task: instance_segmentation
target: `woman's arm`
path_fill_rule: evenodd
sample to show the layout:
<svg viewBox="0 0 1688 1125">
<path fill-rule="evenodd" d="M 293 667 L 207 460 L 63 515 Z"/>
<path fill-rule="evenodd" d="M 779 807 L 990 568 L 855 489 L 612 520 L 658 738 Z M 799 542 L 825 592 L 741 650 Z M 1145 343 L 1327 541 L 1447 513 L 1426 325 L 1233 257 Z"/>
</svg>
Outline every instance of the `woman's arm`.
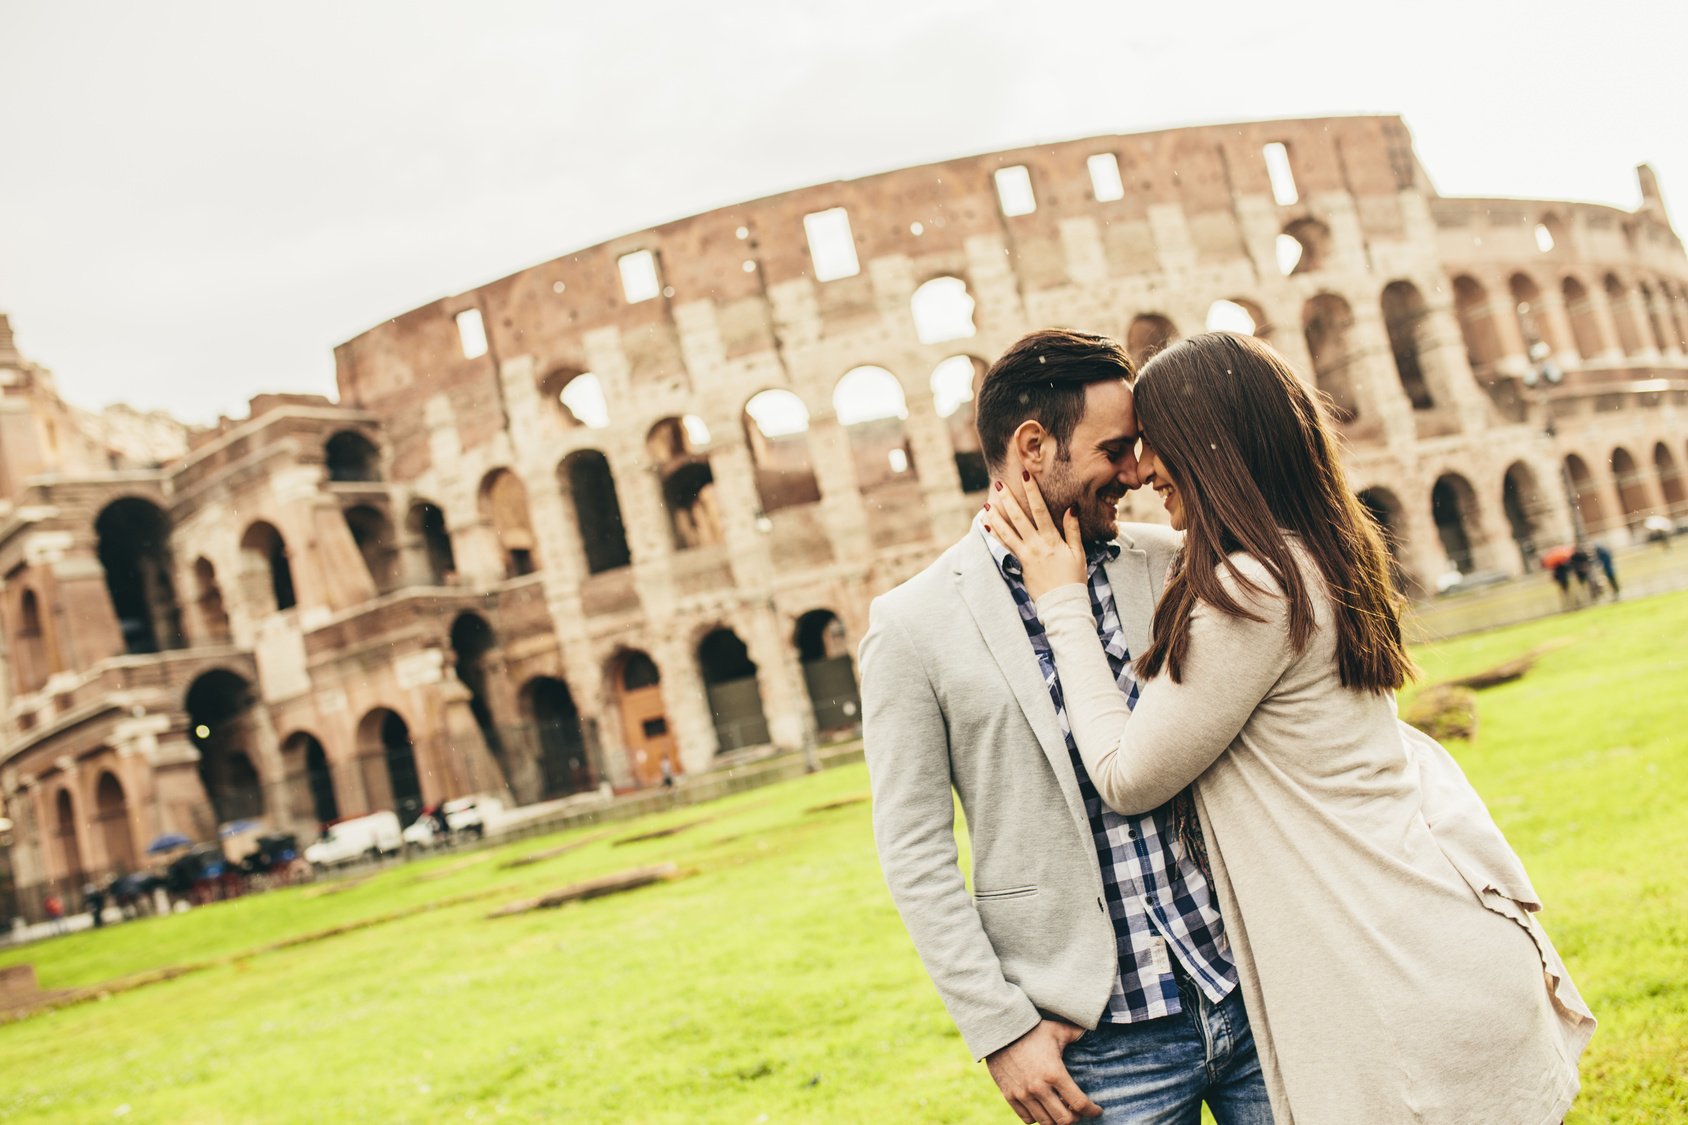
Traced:
<svg viewBox="0 0 1688 1125">
<path fill-rule="evenodd" d="M 1119 813 L 1134 814 L 1157 808 L 1197 778 L 1228 747 L 1289 665 L 1293 655 L 1288 637 L 1286 604 L 1263 569 L 1239 559 L 1239 568 L 1266 591 L 1264 595 L 1248 590 L 1226 573 L 1222 579 L 1244 606 L 1267 620 L 1255 621 L 1226 615 L 1201 602 L 1192 614 L 1182 682 L 1175 683 L 1164 673 L 1144 684 L 1134 713 L 1128 709 L 1099 643 L 1085 586 L 1062 584 L 1037 599 L 1036 605 L 1055 658 L 1070 727 L 1085 767 L 1103 800 Z"/>
</svg>

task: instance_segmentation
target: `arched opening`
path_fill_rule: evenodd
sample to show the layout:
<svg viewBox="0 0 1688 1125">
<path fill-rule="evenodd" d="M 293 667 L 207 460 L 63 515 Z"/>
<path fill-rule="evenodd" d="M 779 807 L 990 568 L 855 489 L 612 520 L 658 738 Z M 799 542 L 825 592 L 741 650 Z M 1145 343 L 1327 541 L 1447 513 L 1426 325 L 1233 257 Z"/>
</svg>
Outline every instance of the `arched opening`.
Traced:
<svg viewBox="0 0 1688 1125">
<path fill-rule="evenodd" d="M 490 701 L 491 679 L 502 667 L 495 669 L 497 644 L 495 634 L 485 619 L 475 613 L 462 613 L 453 621 L 450 638 L 455 657 L 456 676 L 470 691 L 469 707 L 487 745 L 514 789 L 516 781 Z M 518 799 L 532 795 L 517 792 Z"/>
<path fill-rule="evenodd" d="M 880 367 L 862 365 L 847 372 L 835 387 L 833 401 L 835 413 L 848 438 L 860 491 L 865 494 L 912 479 L 914 465 L 904 423 L 907 416 L 906 400 L 901 385 L 893 374 Z"/>
<path fill-rule="evenodd" d="M 60 789 L 55 800 L 55 820 L 54 831 L 62 880 L 73 889 L 79 889 L 85 878 L 84 865 L 76 830 L 76 817 L 73 797 L 68 789 Z"/>
<path fill-rule="evenodd" d="M 917 337 L 923 343 L 936 343 L 973 337 L 976 333 L 973 317 L 975 302 L 969 293 L 965 281 L 955 277 L 939 277 L 926 282 L 915 291 L 911 299 L 911 310 Z"/>
<path fill-rule="evenodd" d="M 253 760 L 259 751 L 260 728 L 254 712 L 258 701 L 251 685 L 240 675 L 219 669 L 203 673 L 190 685 L 185 698 L 190 738 L 199 753 L 198 772 L 217 824 L 262 817 L 266 810 L 264 789 Z"/>
<path fill-rule="evenodd" d="M 1611 453 L 1610 464 L 1622 506 L 1625 523 L 1634 531 L 1649 513 L 1651 505 L 1645 479 L 1641 473 L 1633 456 L 1624 447 L 1617 447 Z"/>
<path fill-rule="evenodd" d="M 1314 370 L 1316 387 L 1326 397 L 1333 416 L 1339 422 L 1353 421 L 1359 414 L 1354 382 L 1353 313 L 1347 302 L 1337 295 L 1326 293 L 1310 299 L 1303 308 L 1304 334 Z"/>
<path fill-rule="evenodd" d="M 1552 212 L 1543 215 L 1533 230 L 1534 239 L 1538 252 L 1545 254 L 1557 253 L 1562 254 L 1569 250 L 1567 229 L 1562 219 Z"/>
<path fill-rule="evenodd" d="M 372 809 L 392 808 L 406 827 L 416 820 L 422 808 L 422 797 L 412 738 L 407 723 L 398 713 L 386 708 L 377 708 L 365 715 L 358 728 L 359 758 Z"/>
<path fill-rule="evenodd" d="M 196 560 L 194 565 L 196 610 L 205 641 L 212 645 L 229 644 L 232 638 L 230 624 L 213 564 L 203 556 Z"/>
<path fill-rule="evenodd" d="M 340 810 L 331 769 L 324 748 L 315 736 L 305 731 L 297 731 L 282 744 L 282 757 L 287 778 L 292 817 L 296 821 L 306 821 L 324 825 L 340 819 Z"/>
<path fill-rule="evenodd" d="M 935 410 L 940 419 L 945 421 L 954 454 L 954 459 L 962 491 L 969 494 L 989 489 L 990 482 L 975 424 L 975 403 L 979 387 L 987 368 L 983 361 L 969 355 L 957 355 L 941 361 L 933 370 L 931 384 Z"/>
<path fill-rule="evenodd" d="M 400 574 L 398 552 L 392 525 L 387 516 L 376 508 L 366 505 L 357 505 L 344 511 L 344 518 L 378 593 L 385 594 L 398 588 Z"/>
<path fill-rule="evenodd" d="M 1604 506 L 1589 466 L 1581 457 L 1575 454 L 1568 454 L 1565 459 L 1564 464 L 1584 528 L 1592 532 L 1602 529 L 1605 524 Z"/>
<path fill-rule="evenodd" d="M 829 610 L 819 609 L 808 612 L 798 619 L 794 637 L 817 730 L 824 735 L 853 731 L 860 723 L 860 697 L 847 638 L 841 621 Z"/>
<path fill-rule="evenodd" d="M 677 744 L 666 713 L 659 670 L 648 654 L 638 650 L 623 650 L 612 660 L 609 679 L 616 688 L 624 743 L 627 749 L 630 771 L 639 786 L 650 786 L 662 779 L 662 763 L 667 762 L 670 772 L 680 772 Z"/>
<path fill-rule="evenodd" d="M 408 533 L 420 542 L 423 551 L 431 586 L 445 586 L 455 581 L 457 571 L 452 543 L 442 510 L 431 501 L 419 500 L 411 505 L 406 524 Z"/>
<path fill-rule="evenodd" d="M 381 480 L 380 453 L 374 443 L 360 433 L 348 430 L 335 433 L 325 444 L 325 456 L 328 479 L 332 482 L 373 482 Z"/>
<path fill-rule="evenodd" d="M 1134 367 L 1139 369 L 1153 356 L 1163 350 L 1178 338 L 1177 330 L 1168 318 L 1159 314 L 1143 314 L 1133 318 L 1127 330 L 1126 347 Z"/>
<path fill-rule="evenodd" d="M 125 497 L 106 506 L 95 521 L 98 556 L 105 573 L 106 584 L 128 654 L 145 654 L 184 647 L 180 617 L 171 580 L 168 521 L 163 511 L 146 500 Z"/>
<path fill-rule="evenodd" d="M 529 681 L 521 693 L 522 707 L 538 747 L 542 796 L 548 799 L 591 789 L 596 784 L 589 760 L 582 721 L 568 687 L 563 680 L 540 675 Z"/>
<path fill-rule="evenodd" d="M 1643 348 L 1641 331 L 1629 289 L 1616 275 L 1609 273 L 1603 278 L 1603 286 L 1610 312 L 1618 337 L 1618 343 L 1624 355 L 1632 357 L 1640 354 Z"/>
<path fill-rule="evenodd" d="M 743 423 L 746 439 L 755 469 L 757 491 L 763 514 L 769 514 L 784 509 L 818 502 L 820 498 L 818 482 L 814 472 L 808 433 L 810 421 L 808 410 L 798 396 L 787 390 L 769 389 L 752 396 L 745 405 Z"/>
<path fill-rule="evenodd" d="M 249 599 L 253 605 L 276 611 L 283 611 L 294 607 L 297 602 L 287 546 L 279 531 L 268 522 L 258 521 L 248 527 L 241 540 L 242 559 Z"/>
<path fill-rule="evenodd" d="M 1526 570 L 1534 567 L 1541 549 L 1546 545 L 1541 541 L 1540 514 L 1547 509 L 1547 498 L 1542 494 L 1535 472 L 1523 462 L 1514 462 L 1505 472 L 1503 480 L 1503 507 L 1508 523 L 1511 537 L 1518 549 L 1521 561 Z"/>
<path fill-rule="evenodd" d="M 589 573 L 596 574 L 628 566 L 631 558 L 614 478 L 607 458 L 598 450 L 580 450 L 564 458 L 558 476 L 573 509 Z"/>
<path fill-rule="evenodd" d="M 56 649 L 47 633 L 38 597 L 34 590 L 26 586 L 21 588 L 18 596 L 16 622 L 17 633 L 13 656 L 15 679 L 21 693 L 34 692 L 44 686 L 51 675 L 59 670 L 56 658 Z"/>
<path fill-rule="evenodd" d="M 1262 339 L 1270 339 L 1270 326 L 1267 322 L 1264 312 L 1259 305 L 1245 298 L 1215 300 L 1209 307 L 1204 326 L 1208 332 L 1232 332 L 1245 335 L 1255 335 Z"/>
<path fill-rule="evenodd" d="M 1546 344 L 1552 353 L 1558 353 L 1564 345 L 1557 337 L 1543 307 L 1540 288 L 1533 279 L 1522 273 L 1516 273 L 1509 279 L 1509 288 L 1517 318 L 1521 335 L 1527 350 L 1532 348 L 1538 342 Z"/>
<path fill-rule="evenodd" d="M 1654 465 L 1660 488 L 1666 507 L 1666 514 L 1672 518 L 1680 518 L 1688 513 L 1688 491 L 1676 461 L 1669 447 L 1664 442 L 1656 443 L 1653 454 Z"/>
<path fill-rule="evenodd" d="M 757 669 L 744 644 L 730 628 L 718 628 L 706 635 L 698 645 L 697 656 L 714 722 L 720 753 L 769 742 L 769 735 L 756 675 Z"/>
<path fill-rule="evenodd" d="M 1580 358 L 1587 360 L 1595 359 L 1604 352 L 1605 346 L 1599 319 L 1593 301 L 1586 287 L 1575 277 L 1568 276 L 1563 279 L 1561 290 L 1567 316 L 1570 322 L 1575 349 Z"/>
<path fill-rule="evenodd" d="M 1357 497 L 1377 526 L 1389 556 L 1392 577 L 1397 588 L 1404 592 L 1412 590 L 1416 585 L 1402 561 L 1405 545 L 1405 526 L 1402 503 L 1390 489 L 1375 487 L 1358 492 Z"/>
<path fill-rule="evenodd" d="M 1381 309 L 1394 358 L 1395 367 L 1403 390 L 1415 410 L 1434 409 L 1435 402 L 1423 369 L 1421 358 L 1426 320 L 1426 306 L 1420 291 L 1409 282 L 1398 280 L 1386 285 L 1381 298 Z"/>
<path fill-rule="evenodd" d="M 1476 525 L 1477 511 L 1475 491 L 1466 478 L 1456 473 L 1448 473 L 1438 478 L 1432 489 L 1432 513 L 1447 560 L 1462 574 L 1470 574 L 1476 569 L 1472 530 Z"/>
<path fill-rule="evenodd" d="M 648 432 L 646 440 L 647 455 L 658 476 L 676 550 L 686 550 L 724 543 L 723 523 L 707 450 L 711 442 L 709 431 L 701 419 L 689 415 L 662 419 Z"/>
<path fill-rule="evenodd" d="M 1290 223 L 1277 238 L 1276 249 L 1277 264 L 1281 273 L 1286 276 L 1300 275 L 1321 269 L 1328 265 L 1331 255 L 1332 238 L 1330 230 L 1324 223 L 1312 218 L 1303 218 Z"/>
<path fill-rule="evenodd" d="M 1481 377 L 1502 358 L 1501 338 L 1494 319 L 1492 306 L 1485 286 L 1468 276 L 1459 276 L 1454 281 L 1455 311 L 1466 348 L 1468 360 L 1473 371 Z"/>
<path fill-rule="evenodd" d="M 1637 286 L 1642 306 L 1645 312 L 1646 322 L 1651 334 L 1652 345 L 1662 353 L 1670 347 L 1671 334 L 1666 325 L 1658 299 L 1653 288 L 1644 281 Z"/>
<path fill-rule="evenodd" d="M 480 486 L 480 505 L 482 514 L 491 525 L 498 540 L 503 559 L 506 578 L 516 578 L 534 573 L 539 565 L 535 537 L 530 520 L 524 485 L 514 473 L 501 467 L 487 474 Z"/>
<path fill-rule="evenodd" d="M 138 870 L 137 853 L 124 790 L 116 776 L 109 771 L 104 771 L 97 780 L 95 796 L 97 829 L 101 840 L 108 872 L 114 874 L 126 874 Z"/>
<path fill-rule="evenodd" d="M 539 382 L 540 397 L 554 404 L 566 426 L 602 429 L 608 427 L 609 421 L 607 402 L 601 382 L 595 374 L 570 367 L 563 367 L 552 372 Z"/>
</svg>

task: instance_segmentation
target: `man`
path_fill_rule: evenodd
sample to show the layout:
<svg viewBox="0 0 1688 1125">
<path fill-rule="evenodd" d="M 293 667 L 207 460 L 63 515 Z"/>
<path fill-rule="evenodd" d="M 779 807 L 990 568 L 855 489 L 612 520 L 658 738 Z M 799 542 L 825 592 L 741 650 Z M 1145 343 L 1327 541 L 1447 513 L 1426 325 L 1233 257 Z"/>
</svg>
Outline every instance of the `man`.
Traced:
<svg viewBox="0 0 1688 1125">
<path fill-rule="evenodd" d="M 1204 1099 L 1221 1123 L 1271 1121 L 1221 916 L 1207 879 L 1200 829 L 1187 793 L 1146 816 L 1124 817 L 1106 809 L 1089 783 L 1068 731 L 1055 667 L 1015 561 L 989 531 L 988 508 L 965 537 L 923 573 L 875 601 L 861 655 L 866 751 L 873 787 L 876 840 L 885 877 L 917 950 L 968 1046 L 981 1058 L 1021 1121 L 1060 1125 L 1107 1111 L 1108 1120 L 1196 1122 Z M 1090 593 L 1097 626 L 1123 692 L 1136 699 L 1128 661 L 1147 646 L 1153 607 L 1178 541 L 1166 528 L 1117 524 L 1116 503 L 1138 482 L 1130 362 L 1118 341 L 1051 329 L 1022 338 L 986 373 L 976 404 L 976 426 L 997 489 L 1008 487 L 1023 501 L 1020 475 L 1035 476 L 1052 511 L 1075 510 L 1091 556 Z M 970 833 L 974 881 L 970 895 L 957 864 L 951 789 L 960 797 Z"/>
</svg>

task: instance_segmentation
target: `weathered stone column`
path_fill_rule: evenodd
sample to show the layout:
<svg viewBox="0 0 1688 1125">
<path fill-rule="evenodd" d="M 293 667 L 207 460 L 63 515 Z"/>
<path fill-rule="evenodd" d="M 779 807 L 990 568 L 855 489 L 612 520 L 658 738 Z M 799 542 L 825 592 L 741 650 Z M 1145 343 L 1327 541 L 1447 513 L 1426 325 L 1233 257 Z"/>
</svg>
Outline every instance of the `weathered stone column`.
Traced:
<svg viewBox="0 0 1688 1125">
<path fill-rule="evenodd" d="M 820 494 L 823 518 L 832 542 L 835 558 L 842 560 L 866 560 L 872 557 L 873 547 L 866 510 L 855 474 L 853 456 L 848 436 L 829 407 L 812 412 L 809 432 L 813 467 Z"/>
<path fill-rule="evenodd" d="M 796 750 L 812 744 L 814 736 L 813 716 L 794 645 L 784 636 L 778 616 L 771 603 L 750 606 L 746 620 L 748 636 L 747 643 L 758 669 L 758 683 L 772 743 L 781 750 Z"/>
<path fill-rule="evenodd" d="M 1416 440 L 1412 406 L 1402 387 L 1391 344 L 1379 307 L 1375 301 L 1352 301 L 1351 306 L 1353 321 L 1350 331 L 1348 355 L 1355 372 L 1352 382 L 1361 420 L 1372 419 L 1380 426 L 1386 442 L 1393 448 L 1410 449 Z"/>
<path fill-rule="evenodd" d="M 961 491 L 959 474 L 955 464 L 955 453 L 945 422 L 937 416 L 935 405 L 930 394 L 906 395 L 908 415 L 905 425 L 918 478 L 935 541 L 948 542 L 963 531 L 968 519 L 966 497 Z"/>
<path fill-rule="evenodd" d="M 709 769 L 719 747 L 713 716 L 708 705 L 706 690 L 697 666 L 695 655 L 681 639 L 668 634 L 652 646 L 651 655 L 659 667 L 665 704 L 672 723 L 683 770 L 689 774 Z"/>
<path fill-rule="evenodd" d="M 1480 389 L 1470 366 L 1463 335 L 1452 302 L 1444 296 L 1427 300 L 1420 328 L 1420 362 L 1438 407 L 1446 405 L 1457 414 L 1462 432 L 1475 434 L 1483 433 L 1490 425 L 1491 409 L 1487 395 Z"/>
<path fill-rule="evenodd" d="M 734 427 L 730 436 L 718 440 L 710 447 L 709 458 L 723 523 L 723 531 L 736 587 L 742 590 L 763 588 L 772 580 L 774 569 L 768 538 L 756 529 L 756 517 L 761 508 L 756 486 L 754 462 L 741 431 Z"/>
</svg>

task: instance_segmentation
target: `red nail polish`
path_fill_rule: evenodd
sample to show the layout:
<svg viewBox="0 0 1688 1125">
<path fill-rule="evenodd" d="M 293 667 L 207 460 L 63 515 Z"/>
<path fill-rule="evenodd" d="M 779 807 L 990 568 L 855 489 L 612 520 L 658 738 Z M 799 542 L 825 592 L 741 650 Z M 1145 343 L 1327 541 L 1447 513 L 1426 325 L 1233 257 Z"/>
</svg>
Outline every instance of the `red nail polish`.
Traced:
<svg viewBox="0 0 1688 1125">
<path fill-rule="evenodd" d="M 990 505 L 987 501 L 984 505 L 984 510 L 989 511 L 990 509 Z"/>
<path fill-rule="evenodd" d="M 992 529 L 988 523 L 984 525 L 984 529 L 989 533 Z"/>
<path fill-rule="evenodd" d="M 1022 469 L 1022 477 L 1023 481 L 1029 482 L 1030 478 L 1029 470 Z"/>
<path fill-rule="evenodd" d="M 1001 490 L 1003 487 L 1003 483 L 1000 479 L 994 482 L 994 486 L 996 490 Z"/>
</svg>

